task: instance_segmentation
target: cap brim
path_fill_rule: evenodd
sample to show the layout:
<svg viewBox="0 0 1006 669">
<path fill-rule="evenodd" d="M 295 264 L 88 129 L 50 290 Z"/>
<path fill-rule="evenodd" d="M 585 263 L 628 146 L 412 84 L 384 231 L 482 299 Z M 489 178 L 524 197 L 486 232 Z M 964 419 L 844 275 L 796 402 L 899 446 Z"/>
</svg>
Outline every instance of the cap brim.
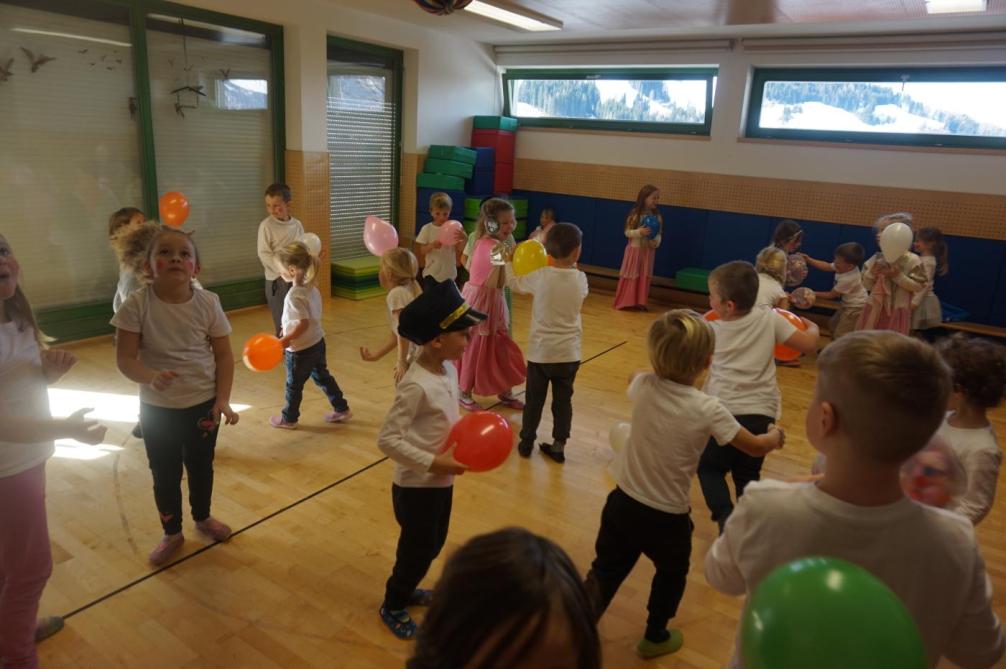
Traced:
<svg viewBox="0 0 1006 669">
<path fill-rule="evenodd" d="M 469 309 L 443 331 L 450 332 L 464 330 L 480 323 L 486 319 L 488 315 L 473 309 Z"/>
</svg>

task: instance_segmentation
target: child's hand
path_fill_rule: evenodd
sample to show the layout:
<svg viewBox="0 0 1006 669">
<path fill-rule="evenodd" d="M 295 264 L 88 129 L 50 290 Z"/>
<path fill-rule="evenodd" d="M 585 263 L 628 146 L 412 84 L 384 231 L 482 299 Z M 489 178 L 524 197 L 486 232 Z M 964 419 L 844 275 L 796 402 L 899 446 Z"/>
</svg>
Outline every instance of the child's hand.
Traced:
<svg viewBox="0 0 1006 669">
<path fill-rule="evenodd" d="M 462 475 L 468 470 L 467 466 L 457 461 L 454 457 L 454 453 L 458 444 L 455 442 L 444 452 L 437 455 L 434 459 L 429 468 L 429 473 L 443 475 Z"/>
<path fill-rule="evenodd" d="M 149 384 L 151 386 L 158 391 L 163 391 L 167 389 L 178 376 L 176 372 L 165 370 L 157 372 Z"/>
<path fill-rule="evenodd" d="M 442 248 L 442 245 L 438 238 L 437 240 L 434 240 L 431 244 L 434 249 L 438 249 Z"/>
<path fill-rule="evenodd" d="M 652 233 L 652 230 L 648 227 L 644 226 L 644 227 L 639 228 L 640 232 L 640 236 L 645 237 L 650 237 Z"/>
<path fill-rule="evenodd" d="M 96 445 L 102 442 L 105 436 L 107 428 L 94 420 L 88 420 L 83 417 L 94 409 L 90 408 L 84 408 L 76 411 L 66 418 L 63 422 L 66 429 L 67 437 L 86 444 L 92 445 Z"/>
<path fill-rule="evenodd" d="M 776 450 L 783 448 L 785 440 L 785 434 L 783 430 L 774 424 L 770 424 L 766 434 L 773 438 L 775 444 L 773 448 Z"/>
<path fill-rule="evenodd" d="M 53 383 L 64 375 L 78 361 L 72 353 L 68 351 L 50 349 L 41 352 L 41 358 L 43 373 L 49 383 Z"/>
<path fill-rule="evenodd" d="M 233 411 L 228 402 L 222 402 L 218 400 L 213 406 L 211 411 L 214 421 L 218 424 L 220 423 L 221 415 L 223 415 L 225 419 L 225 424 L 230 425 L 238 424 L 239 419 L 239 415 Z"/>
<path fill-rule="evenodd" d="M 379 357 L 370 352 L 370 350 L 366 347 L 360 347 L 359 351 L 360 351 L 361 358 L 365 361 L 372 362 L 379 360 Z"/>
<path fill-rule="evenodd" d="M 292 337 L 288 336 L 289 335 L 285 335 L 278 340 L 283 350 L 287 349 L 292 341 Z"/>
</svg>

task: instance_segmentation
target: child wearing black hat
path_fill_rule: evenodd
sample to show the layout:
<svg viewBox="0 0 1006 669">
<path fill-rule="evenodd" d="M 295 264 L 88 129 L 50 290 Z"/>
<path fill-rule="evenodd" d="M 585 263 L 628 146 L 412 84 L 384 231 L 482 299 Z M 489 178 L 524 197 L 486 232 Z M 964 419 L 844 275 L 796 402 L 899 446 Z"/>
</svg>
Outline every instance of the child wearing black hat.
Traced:
<svg viewBox="0 0 1006 669">
<path fill-rule="evenodd" d="M 408 640 L 416 634 L 416 625 L 405 607 L 429 604 L 431 592 L 417 587 L 445 543 L 450 519 L 454 475 L 462 474 L 467 468 L 453 458 L 454 446 L 440 453 L 450 430 L 459 418 L 459 397 L 457 371 L 452 361 L 462 356 L 469 340 L 469 329 L 485 319 L 486 315 L 470 308 L 452 281 L 432 285 L 402 310 L 399 317 L 398 334 L 421 347 L 420 352 L 397 386 L 395 399 L 378 434 L 378 448 L 396 462 L 392 490 L 392 499 L 395 517 L 401 528 L 394 567 L 388 580 L 380 614 L 382 620 L 397 637 Z"/>
</svg>

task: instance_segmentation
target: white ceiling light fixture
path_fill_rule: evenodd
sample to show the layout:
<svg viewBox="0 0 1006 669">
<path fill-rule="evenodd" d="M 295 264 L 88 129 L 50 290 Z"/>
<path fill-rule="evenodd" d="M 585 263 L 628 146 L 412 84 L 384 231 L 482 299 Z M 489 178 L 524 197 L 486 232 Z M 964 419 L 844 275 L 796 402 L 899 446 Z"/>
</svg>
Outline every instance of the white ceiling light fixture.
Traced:
<svg viewBox="0 0 1006 669">
<path fill-rule="evenodd" d="M 527 31 L 538 32 L 562 30 L 562 22 L 526 9 L 510 5 L 498 6 L 503 3 L 490 3 L 479 0 L 473 0 L 470 4 L 464 7 L 464 11 L 473 13 L 488 19 L 506 24 Z"/>
<path fill-rule="evenodd" d="M 926 9 L 929 14 L 959 13 L 982 12 L 986 11 L 987 7 L 987 0 L 926 0 Z"/>
</svg>

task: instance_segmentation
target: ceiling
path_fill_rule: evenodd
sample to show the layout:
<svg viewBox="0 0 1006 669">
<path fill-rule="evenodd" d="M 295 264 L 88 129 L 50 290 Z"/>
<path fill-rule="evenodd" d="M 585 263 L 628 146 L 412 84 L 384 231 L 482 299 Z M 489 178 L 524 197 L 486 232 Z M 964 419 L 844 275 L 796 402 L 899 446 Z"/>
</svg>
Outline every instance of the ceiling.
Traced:
<svg viewBox="0 0 1006 669">
<path fill-rule="evenodd" d="M 952 27 L 1006 29 L 1006 0 L 988 0 L 986 12 L 951 15 L 928 15 L 924 0 L 498 0 L 496 4 L 525 8 L 563 22 L 563 31 L 530 33 L 505 27 L 461 11 L 445 16 L 427 14 L 411 0 L 328 0 L 332 3 L 385 16 L 431 29 L 448 31 L 478 41 L 493 44 L 535 43 L 574 40 L 610 40 L 675 36 L 730 36 L 740 34 L 818 34 L 834 32 L 855 32 L 941 30 Z"/>
</svg>

